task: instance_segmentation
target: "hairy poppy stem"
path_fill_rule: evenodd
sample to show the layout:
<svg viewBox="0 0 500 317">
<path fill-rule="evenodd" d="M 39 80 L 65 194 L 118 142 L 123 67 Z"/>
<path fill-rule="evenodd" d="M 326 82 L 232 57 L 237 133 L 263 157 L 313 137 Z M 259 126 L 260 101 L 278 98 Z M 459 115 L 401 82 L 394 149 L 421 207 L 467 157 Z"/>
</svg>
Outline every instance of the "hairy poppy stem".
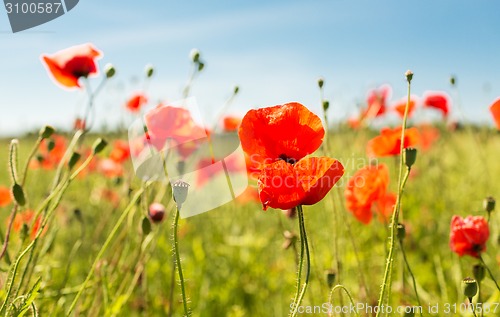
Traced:
<svg viewBox="0 0 500 317">
<path fill-rule="evenodd" d="M 390 244 L 389 251 L 387 256 L 385 270 L 382 284 L 381 285 L 381 289 L 378 301 L 378 307 L 382 306 L 387 288 L 391 289 L 392 279 L 391 279 L 393 268 L 395 243 L 400 210 L 401 206 L 401 201 L 402 193 L 410 172 L 410 167 L 407 167 L 405 176 L 403 178 L 404 160 L 403 154 L 405 146 L 405 133 L 407 120 L 408 116 L 409 106 L 411 102 L 411 81 L 413 76 L 413 72 L 407 71 L 405 75 L 408 83 L 407 94 L 407 102 L 404 113 L 401 132 L 400 161 L 398 183 L 398 193 L 392 216 L 391 223 Z M 382 310 L 378 310 L 375 317 L 379 317 Z M 388 297 L 390 298 L 390 293 Z"/>
<path fill-rule="evenodd" d="M 411 269 L 410 265 L 406 256 L 406 253 L 404 249 L 403 242 L 402 240 L 399 240 L 400 244 L 401 251 L 403 256 L 404 262 L 405 263 L 412 280 L 415 294 L 418 306 L 421 307 L 422 307 L 417 289 L 416 280 L 414 275 Z M 422 316 L 422 311 L 420 308 L 419 311 L 420 316 Z"/>
<path fill-rule="evenodd" d="M 481 262 L 484 266 L 488 272 L 488 273 L 495 284 L 497 289 L 500 291 L 500 287 L 495 278 L 493 274 L 489 268 L 482 257 L 483 256 L 479 256 L 479 258 Z"/>
<path fill-rule="evenodd" d="M 187 302 L 187 298 L 185 288 L 185 283 L 181 263 L 178 244 L 178 230 L 179 212 L 179 208 L 177 207 L 175 212 L 173 226 L 174 251 L 176 261 L 176 265 L 179 278 L 179 281 L 181 289 L 181 293 L 184 311 L 184 315 L 187 317 L 191 315 Z"/>
<path fill-rule="evenodd" d="M 299 294 L 299 289 L 297 289 L 297 296 L 296 294 L 297 299 L 294 301 L 293 310 L 289 316 L 294 317 L 297 315 L 298 309 L 302 301 L 306 291 L 309 282 L 310 272 L 310 256 L 309 249 L 305 227 L 305 223 L 304 221 L 302 205 L 298 205 L 297 210 L 299 221 L 300 234 L 300 238 L 304 246 L 306 258 L 306 274 L 304 282 Z M 301 268 L 303 261 L 303 253 L 301 253 L 301 257 L 299 266 L 299 272 L 301 272 Z"/>
<path fill-rule="evenodd" d="M 338 284 L 331 289 L 328 302 L 331 306 L 330 307 L 334 306 L 332 305 L 333 293 L 338 289 L 340 289 L 344 291 L 348 297 L 350 301 L 352 306 L 356 306 L 351 294 L 350 293 L 346 288 L 345 286 Z M 354 310 L 355 314 L 355 315 L 359 317 L 359 314 L 357 310 Z M 329 316 L 332 316 L 333 311 L 331 310 L 329 310 Z"/>
</svg>

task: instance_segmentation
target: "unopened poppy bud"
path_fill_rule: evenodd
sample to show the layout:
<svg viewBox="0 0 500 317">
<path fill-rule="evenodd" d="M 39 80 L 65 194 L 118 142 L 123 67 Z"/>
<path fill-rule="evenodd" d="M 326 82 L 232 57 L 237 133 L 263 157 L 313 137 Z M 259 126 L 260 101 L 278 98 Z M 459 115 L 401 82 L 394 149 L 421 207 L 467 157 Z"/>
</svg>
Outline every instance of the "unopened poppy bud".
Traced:
<svg viewBox="0 0 500 317">
<path fill-rule="evenodd" d="M 94 155 L 100 153 L 107 145 L 107 143 L 104 139 L 100 138 L 99 138 L 94 142 L 93 147 L 93 153 Z"/>
<path fill-rule="evenodd" d="M 104 70 L 105 74 L 108 79 L 111 78 L 115 75 L 116 71 L 116 70 L 112 64 L 106 64 L 104 68 Z"/>
<path fill-rule="evenodd" d="M 234 95 L 238 94 L 239 90 L 239 86 L 235 85 L 237 86 L 234 86 L 233 93 Z"/>
<path fill-rule="evenodd" d="M 46 139 L 50 137 L 55 131 L 55 129 L 51 126 L 47 125 L 41 129 L 39 133 L 39 135 L 42 139 Z"/>
<path fill-rule="evenodd" d="M 81 156 L 79 153 L 75 152 L 73 152 L 68 163 L 68 166 L 70 170 L 76 165 L 76 163 L 80 160 Z"/>
<path fill-rule="evenodd" d="M 411 168 L 414 163 L 415 163 L 417 155 L 417 150 L 414 148 L 405 148 L 404 151 L 404 161 L 407 167 L 410 168 Z"/>
<path fill-rule="evenodd" d="M 21 240 L 23 240 L 27 238 L 29 234 L 28 235 L 29 231 L 29 228 L 27 224 L 25 223 L 23 223 L 22 228 L 20 234 Z"/>
<path fill-rule="evenodd" d="M 81 210 L 79 208 L 75 208 L 73 211 L 73 213 L 75 217 L 78 221 L 83 223 L 83 218 Z"/>
<path fill-rule="evenodd" d="M 318 80 L 318 85 L 320 89 L 323 87 L 324 83 L 324 80 L 321 76 Z"/>
<path fill-rule="evenodd" d="M 153 65 L 149 64 L 147 64 L 145 68 L 146 77 L 148 78 L 152 77 L 154 73 L 154 69 Z"/>
<path fill-rule="evenodd" d="M 322 104 L 324 112 L 325 110 L 326 112 L 329 108 L 329 102 L 328 100 L 324 100 Z"/>
<path fill-rule="evenodd" d="M 405 73 L 405 76 L 408 82 L 410 83 L 413 77 L 413 72 L 411 70 L 407 70 Z"/>
<path fill-rule="evenodd" d="M 403 241 L 406 235 L 406 229 L 404 224 L 399 223 L 397 226 L 397 236 L 398 240 Z"/>
<path fill-rule="evenodd" d="M 165 208 L 163 204 L 159 203 L 152 203 L 149 207 L 148 215 L 152 222 L 156 224 L 161 222 L 164 218 L 165 212 Z"/>
<path fill-rule="evenodd" d="M 463 294 L 470 300 L 477 294 L 478 290 L 478 286 L 476 280 L 472 278 L 468 277 L 462 281 L 462 286 Z"/>
<path fill-rule="evenodd" d="M 328 286 L 331 289 L 334 285 L 336 277 L 336 274 L 334 270 L 327 270 L 326 273 L 326 278 Z"/>
<path fill-rule="evenodd" d="M 188 192 L 189 185 L 188 183 L 181 180 L 176 180 L 172 185 L 173 197 L 178 207 L 178 209 L 180 209 L 182 204 L 186 201 Z"/>
<path fill-rule="evenodd" d="M 199 50 L 195 49 L 192 49 L 190 53 L 190 57 L 192 61 L 196 63 L 199 62 L 200 54 Z"/>
<path fill-rule="evenodd" d="M 203 70 L 204 66 L 205 66 L 203 62 L 199 62 L 198 65 L 198 71 L 201 72 Z"/>
<path fill-rule="evenodd" d="M 141 225 L 142 232 L 144 235 L 148 235 L 152 230 L 151 223 L 148 217 L 143 217 Z"/>
<path fill-rule="evenodd" d="M 480 282 L 484 279 L 485 275 L 485 267 L 481 264 L 477 264 L 473 266 L 473 274 L 476 281 Z"/>
<path fill-rule="evenodd" d="M 455 76 L 451 76 L 450 79 L 450 84 L 453 86 L 455 86 L 456 82 L 456 77 Z"/>
<path fill-rule="evenodd" d="M 12 188 L 12 194 L 14 198 L 18 205 L 23 206 L 25 205 L 26 201 L 24 191 L 21 185 L 15 183 Z"/>
<path fill-rule="evenodd" d="M 54 149 L 56 144 L 55 145 L 55 141 L 51 139 L 47 144 L 47 149 L 49 152 L 53 150 Z"/>
<path fill-rule="evenodd" d="M 493 211 L 495 208 L 496 201 L 495 200 L 493 197 L 489 196 L 490 197 L 486 197 L 483 202 L 483 207 L 485 211 L 489 213 Z"/>
</svg>

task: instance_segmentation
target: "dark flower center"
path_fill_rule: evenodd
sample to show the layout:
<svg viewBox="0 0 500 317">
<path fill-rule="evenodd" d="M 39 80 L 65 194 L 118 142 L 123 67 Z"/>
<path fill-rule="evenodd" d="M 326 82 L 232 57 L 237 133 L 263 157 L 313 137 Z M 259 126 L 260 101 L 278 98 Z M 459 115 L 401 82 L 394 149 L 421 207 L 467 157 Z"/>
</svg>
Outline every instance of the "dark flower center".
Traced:
<svg viewBox="0 0 500 317">
<path fill-rule="evenodd" d="M 293 158 L 290 158 L 285 155 L 286 154 L 281 154 L 279 157 L 280 160 L 284 160 L 286 162 L 290 164 L 295 164 L 296 162 L 297 161 Z"/>
</svg>

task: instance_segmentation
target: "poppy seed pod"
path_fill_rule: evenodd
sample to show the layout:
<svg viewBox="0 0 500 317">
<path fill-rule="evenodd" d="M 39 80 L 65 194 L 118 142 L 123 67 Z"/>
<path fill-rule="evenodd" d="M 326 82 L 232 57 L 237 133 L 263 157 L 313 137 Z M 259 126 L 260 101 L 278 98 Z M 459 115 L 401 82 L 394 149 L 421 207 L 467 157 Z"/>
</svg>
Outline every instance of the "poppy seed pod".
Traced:
<svg viewBox="0 0 500 317">
<path fill-rule="evenodd" d="M 156 224 L 161 222 L 164 218 L 165 214 L 165 208 L 163 204 L 159 203 L 152 203 L 149 207 L 148 215 L 152 222 Z"/>
<path fill-rule="evenodd" d="M 336 272 L 330 269 L 326 271 L 326 278 L 328 286 L 331 289 L 334 285 L 336 277 Z"/>
<path fill-rule="evenodd" d="M 173 183 L 172 184 L 173 197 L 178 207 L 178 209 L 180 209 L 182 204 L 186 201 L 188 192 L 189 184 L 186 182 L 182 180 L 178 180 Z"/>
<path fill-rule="evenodd" d="M 462 281 L 462 286 L 463 294 L 468 298 L 471 300 L 477 293 L 478 292 L 478 288 L 476 280 L 472 278 L 468 277 Z"/>
</svg>

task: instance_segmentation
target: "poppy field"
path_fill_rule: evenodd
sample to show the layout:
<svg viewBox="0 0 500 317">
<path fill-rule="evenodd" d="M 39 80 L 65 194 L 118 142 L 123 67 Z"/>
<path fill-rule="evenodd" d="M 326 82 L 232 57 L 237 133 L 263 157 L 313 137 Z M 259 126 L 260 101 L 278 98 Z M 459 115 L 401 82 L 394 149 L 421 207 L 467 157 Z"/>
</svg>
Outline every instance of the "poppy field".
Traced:
<svg viewBox="0 0 500 317">
<path fill-rule="evenodd" d="M 61 87 L 61 94 L 84 91 L 86 104 L 69 129 L 46 126 L 16 139 L 1 139 L 0 174 L 0 316 L 454 316 L 500 316 L 500 219 L 495 199 L 500 196 L 500 134 L 500 97 L 481 107 L 489 110 L 491 125 L 476 125 L 453 120 L 449 112 L 462 106 L 452 93 L 458 89 L 452 77 L 449 91 L 429 90 L 422 95 L 412 93 L 412 83 L 418 80 L 418 73 L 402 70 L 400 86 L 408 92 L 399 99 L 392 96 L 392 87 L 387 84 L 368 90 L 356 115 L 346 120 L 337 120 L 325 95 L 329 79 L 320 78 L 310 84 L 316 86 L 322 112 L 317 113 L 299 100 L 283 100 L 282 104 L 252 107 L 241 117 L 228 110 L 241 89 L 237 85 L 212 126 L 199 121 L 193 107 L 192 88 L 210 62 L 197 50 L 191 51 L 186 67 L 192 71 L 176 102 L 151 100 L 148 89 L 158 70 L 148 64 L 141 75 L 144 90 L 131 91 L 121 109 L 128 121 L 106 132 L 95 127 L 94 108 L 99 106 L 107 84 L 121 74 L 112 64 L 101 65 L 105 53 L 89 42 L 53 52 L 40 52 L 40 66 L 47 70 L 47 80 Z M 388 115 L 398 120 L 384 121 Z"/>
</svg>

